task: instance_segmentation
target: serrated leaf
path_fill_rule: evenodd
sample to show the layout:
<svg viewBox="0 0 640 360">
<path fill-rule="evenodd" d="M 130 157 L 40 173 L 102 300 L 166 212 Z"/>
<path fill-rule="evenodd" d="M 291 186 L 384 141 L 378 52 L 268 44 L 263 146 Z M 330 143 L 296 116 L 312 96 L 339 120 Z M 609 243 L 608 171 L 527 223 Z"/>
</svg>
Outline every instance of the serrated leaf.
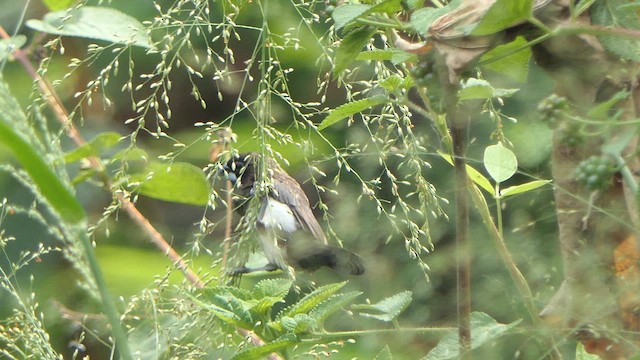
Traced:
<svg viewBox="0 0 640 360">
<path fill-rule="evenodd" d="M 503 198 L 531 191 L 547 184 L 551 183 L 551 180 L 537 180 L 518 185 L 505 188 L 500 191 L 500 197 Z"/>
<path fill-rule="evenodd" d="M 338 48 L 335 56 L 333 73 L 334 71 L 334 78 L 336 78 L 342 74 L 346 69 L 357 57 L 364 47 L 370 40 L 375 32 L 375 29 L 364 27 L 352 31 L 348 34 L 345 37 L 341 42 Z"/>
<path fill-rule="evenodd" d="M 495 97 L 508 97 L 516 93 L 520 89 L 495 89 L 485 80 L 473 78 L 470 78 L 462 84 L 461 88 L 458 92 L 458 96 L 460 100 L 487 99 Z"/>
<path fill-rule="evenodd" d="M 388 345 L 384 345 L 386 346 L 378 353 L 374 359 L 375 360 L 393 360 L 393 357 L 391 353 L 390 349 Z"/>
<path fill-rule="evenodd" d="M 139 189 L 140 193 L 146 196 L 157 199 L 167 201 L 200 206 L 206 205 L 209 197 L 209 185 L 203 172 L 200 168 L 187 163 L 175 162 L 171 164 L 157 163 L 151 163 L 146 173 L 132 175 L 130 181 L 137 182 L 141 182 Z M 146 179 L 151 175 L 150 180 Z"/>
<path fill-rule="evenodd" d="M 286 316 L 279 319 L 280 324 L 282 329 L 289 333 L 300 334 L 308 332 L 312 328 L 317 326 L 317 323 L 314 318 L 306 314 L 297 314 L 293 317 Z M 274 325 L 273 323 L 269 325 Z"/>
<path fill-rule="evenodd" d="M 330 111 L 329 115 L 318 125 L 318 130 L 322 130 L 350 116 L 365 110 L 384 103 L 389 100 L 383 95 L 379 95 L 370 98 L 359 100 L 342 105 Z"/>
<path fill-rule="evenodd" d="M 473 312 L 471 315 L 471 349 L 475 349 L 488 342 L 497 339 L 510 329 L 517 325 L 521 321 L 519 320 L 509 324 L 501 324 L 497 322 L 487 314 L 479 312 Z M 457 329 L 449 333 L 442 338 L 436 347 L 431 350 L 423 360 L 439 360 L 458 359 L 460 346 Z"/>
<path fill-rule="evenodd" d="M 335 28 L 338 30 L 342 28 L 357 18 L 365 13 L 372 6 L 363 4 L 347 4 L 336 7 L 332 14 L 333 22 L 334 20 Z"/>
<path fill-rule="evenodd" d="M 6 39 L 0 39 L 0 62 L 3 61 L 12 53 L 17 49 L 21 48 L 26 43 L 27 39 L 25 35 L 19 35 Z"/>
<path fill-rule="evenodd" d="M 335 312 L 341 309 L 346 305 L 362 294 L 361 292 L 353 291 L 354 292 L 343 293 L 334 295 L 329 298 L 321 303 L 310 312 L 310 316 L 312 316 L 318 323 L 322 323 L 326 318 Z"/>
<path fill-rule="evenodd" d="M 353 309 L 362 310 L 374 310 L 380 312 L 379 314 L 375 313 L 360 313 L 361 316 L 373 318 L 383 321 L 388 322 L 395 320 L 400 313 L 405 310 L 410 303 L 412 298 L 412 291 L 405 291 L 387 298 L 386 298 L 379 302 L 374 304 L 360 304 L 352 306 Z"/>
<path fill-rule="evenodd" d="M 27 117 L 22 111 L 18 102 L 11 93 L 4 80 L 0 77 L 0 143 L 4 144 L 13 154 L 37 187 L 40 193 L 57 214 L 66 222 L 70 224 L 80 224 L 86 220 L 86 214 L 83 207 L 71 191 L 60 179 L 52 169 L 51 165 L 46 161 L 44 155 L 39 152 L 23 134 L 18 133 L 15 129 L 20 124 L 27 124 Z"/>
<path fill-rule="evenodd" d="M 348 282 L 344 281 L 339 283 L 331 284 L 320 287 L 308 294 L 302 299 L 291 306 L 283 310 L 278 316 L 278 318 L 285 316 L 293 317 L 297 314 L 308 313 L 324 301 L 333 295 L 344 286 Z"/>
<path fill-rule="evenodd" d="M 518 36 L 515 40 L 509 43 L 498 46 L 483 55 L 480 62 L 484 68 L 489 69 L 498 73 L 506 75 L 519 82 L 526 82 L 528 75 L 530 59 L 532 54 L 531 48 L 527 46 L 528 42 L 524 37 Z"/>
<path fill-rule="evenodd" d="M 154 48 L 143 24 L 136 19 L 115 9 L 103 7 L 84 6 L 70 10 L 58 11 L 46 14 L 42 20 L 27 20 L 26 25 L 35 30 L 57 35 L 86 38 L 105 41 L 113 43 L 124 43 L 146 48 Z"/>
<path fill-rule="evenodd" d="M 291 279 L 266 279 L 258 282 L 253 288 L 252 293 L 254 294 L 254 298 L 259 298 L 267 296 L 272 297 L 280 298 L 284 298 L 289 292 L 293 283 Z"/>
<path fill-rule="evenodd" d="M 258 360 L 262 359 L 267 355 L 274 352 L 279 351 L 286 348 L 296 344 L 299 342 L 296 336 L 292 334 L 286 334 L 273 341 L 270 342 L 262 346 L 249 348 L 248 350 L 245 350 L 235 355 L 231 360 Z"/>
<path fill-rule="evenodd" d="M 526 21 L 532 16 L 533 6 L 533 0 L 496 0 L 495 2 L 484 15 L 475 27 L 470 31 L 470 35 L 480 36 L 485 35 L 492 35 L 508 28 Z"/>
<path fill-rule="evenodd" d="M 64 155 L 64 163 L 70 163 L 81 160 L 84 158 L 92 156 L 98 156 L 102 150 L 104 150 L 117 144 L 122 137 L 118 132 L 102 132 L 87 143 L 69 152 Z"/>
<path fill-rule="evenodd" d="M 471 166 L 467 164 L 466 167 L 467 173 L 469 177 L 472 181 L 490 194 L 494 195 L 494 189 L 489 180 L 481 173 Z M 447 154 L 440 152 L 437 153 L 451 165 L 454 165 L 453 159 Z"/>
<path fill-rule="evenodd" d="M 592 5 L 590 13 L 593 24 L 609 28 L 615 28 L 640 29 L 640 20 L 635 12 L 624 9 L 623 5 L 627 4 L 628 0 L 601 0 L 596 2 Z M 613 36 L 598 36 L 599 40 L 608 51 L 625 59 L 637 62 L 640 61 L 640 41 Z"/>
<path fill-rule="evenodd" d="M 66 9 L 70 7 L 75 1 L 76 0 L 43 0 L 43 1 L 49 10 L 54 11 Z"/>
<path fill-rule="evenodd" d="M 496 182 L 500 183 L 509 179 L 517 172 L 517 160 L 515 154 L 500 143 L 489 146 L 485 149 L 483 162 L 485 167 L 489 174 Z"/>
<path fill-rule="evenodd" d="M 245 329 L 249 329 L 253 328 L 254 322 L 247 304 L 229 292 L 226 292 L 221 289 L 217 289 L 206 298 L 199 298 L 189 294 L 186 295 L 188 297 L 202 308 L 210 312 L 221 320 L 231 325 L 240 327 Z"/>
</svg>

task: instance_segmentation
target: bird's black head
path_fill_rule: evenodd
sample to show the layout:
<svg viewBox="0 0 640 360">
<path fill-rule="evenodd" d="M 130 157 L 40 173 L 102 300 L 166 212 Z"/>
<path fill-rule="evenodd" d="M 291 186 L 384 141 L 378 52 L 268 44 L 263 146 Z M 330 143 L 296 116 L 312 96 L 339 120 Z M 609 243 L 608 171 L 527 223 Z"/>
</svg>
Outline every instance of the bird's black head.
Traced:
<svg viewBox="0 0 640 360">
<path fill-rule="evenodd" d="M 224 173 L 226 173 L 228 180 L 235 185 L 239 178 L 242 184 L 252 184 L 255 180 L 255 172 L 254 165 L 257 154 L 255 153 L 240 153 L 242 154 L 235 155 L 223 165 Z"/>
</svg>

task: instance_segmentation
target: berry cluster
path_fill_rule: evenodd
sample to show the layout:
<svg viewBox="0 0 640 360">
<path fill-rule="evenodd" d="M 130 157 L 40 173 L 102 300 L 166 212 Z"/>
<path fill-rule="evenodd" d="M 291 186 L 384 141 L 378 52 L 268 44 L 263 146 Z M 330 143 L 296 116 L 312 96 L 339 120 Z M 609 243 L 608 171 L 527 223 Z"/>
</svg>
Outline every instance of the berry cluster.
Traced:
<svg viewBox="0 0 640 360">
<path fill-rule="evenodd" d="M 594 155 L 580 163 L 575 170 L 575 177 L 578 182 L 588 190 L 593 191 L 600 189 L 604 189 L 610 185 L 612 176 L 616 171 L 615 164 L 609 156 L 600 156 Z"/>
<path fill-rule="evenodd" d="M 542 120 L 552 127 L 555 127 L 559 121 L 562 117 L 562 111 L 566 109 L 568 102 L 566 98 L 555 95 L 557 94 L 553 94 L 548 97 L 544 99 L 538 104 L 537 111 L 541 114 Z"/>
</svg>

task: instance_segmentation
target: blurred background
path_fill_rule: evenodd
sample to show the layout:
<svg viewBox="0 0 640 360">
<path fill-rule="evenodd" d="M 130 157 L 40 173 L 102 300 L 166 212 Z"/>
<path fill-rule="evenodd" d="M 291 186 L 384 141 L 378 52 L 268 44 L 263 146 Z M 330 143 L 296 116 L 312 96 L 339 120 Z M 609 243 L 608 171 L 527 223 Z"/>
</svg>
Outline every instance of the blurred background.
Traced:
<svg viewBox="0 0 640 360">
<path fill-rule="evenodd" d="M 346 289 L 364 292 L 358 302 L 380 300 L 406 290 L 413 292 L 413 301 L 399 319 L 400 327 L 452 326 L 456 320 L 454 223 L 443 217 L 429 219 L 434 250 L 422 258 L 430 267 L 427 278 L 405 249 L 401 235 L 394 235 L 388 220 L 378 214 L 374 203 L 361 195 L 361 185 L 352 174 L 343 173 L 338 186 L 331 181 L 337 173 L 336 163 L 323 160 L 332 155 L 332 148 L 319 137 L 293 129 L 291 112 L 283 103 L 274 101 L 271 110 L 278 123 L 273 126 L 301 141 L 305 136 L 314 143 L 316 151 L 305 156 L 328 176 L 318 178 L 318 183 L 336 191 L 338 195 L 315 191 L 307 164 L 298 147 L 272 145 L 291 163 L 284 168 L 301 183 L 313 205 L 320 195 L 328 206 L 329 222 L 319 221 L 325 229 L 330 225 L 344 245 L 364 258 L 367 272 L 360 277 L 350 277 Z M 561 281 L 561 267 L 551 186 L 508 199 L 503 205 L 505 236 L 510 250 L 533 291 L 538 305 L 542 308 Z M 96 251 L 113 295 L 127 299 L 154 286 L 154 280 L 167 274 L 172 264 L 123 213 L 113 217 L 95 233 Z M 504 122 L 504 133 L 513 144 L 520 164 L 519 173 L 503 186 L 518 184 L 535 179 L 549 179 L 550 130 L 538 121 L 535 111 L 538 101 L 552 92 L 553 83 L 532 63 L 526 85 L 487 73 L 483 75 L 496 87 L 522 87 L 502 108 L 503 113 L 518 119 L 518 124 Z M 96 307 L 76 284 L 78 276 L 59 253 L 54 252 L 29 265 L 29 271 L 18 275 L 23 293 L 34 292 L 45 313 L 45 320 L 57 350 L 69 356 L 74 349 L 71 345 L 79 330 L 60 315 L 60 307 L 89 314 Z M 472 293 L 474 310 L 485 312 L 503 324 L 525 318 L 521 326 L 525 330 L 529 321 L 526 310 L 480 219 L 472 213 L 471 226 L 473 262 Z M 242 77 L 220 89 L 212 80 L 215 74 L 209 68 L 196 83 L 208 105 L 204 110 L 191 94 L 191 84 L 181 72 L 172 73 L 171 108 L 174 115 L 166 132 L 181 143 L 190 144 L 202 136 L 204 130 L 193 125 L 197 122 L 221 122 L 234 111 Z M 205 211 L 204 207 L 177 204 L 140 196 L 136 206 L 181 253 L 191 248 L 201 217 L 224 223 L 225 208 Z M 438 337 L 400 330 L 394 334 L 372 334 L 355 337 L 356 344 L 345 344 L 338 358 L 373 358 L 387 343 L 395 359 L 413 359 L 424 356 L 438 342 Z M 113 105 L 105 106 L 97 101 L 91 106 L 83 105 L 84 124 L 77 124 L 87 140 L 106 130 L 126 135 L 135 129 L 135 124 L 125 125 L 125 120 L 133 116 L 130 94 L 121 92 L 125 74 L 113 78 L 105 91 Z M 300 102 L 320 101 L 321 94 L 316 93 L 318 75 L 328 69 L 319 69 L 315 60 L 322 56 L 322 48 L 309 32 L 301 31 L 300 50 L 286 49 L 279 55 L 284 67 L 295 69 L 289 76 L 290 93 Z M 435 153 L 441 146 L 428 119 L 413 115 L 414 130 L 429 151 L 420 156 L 433 166 L 423 174 L 451 204 L 441 204 L 447 215 L 453 217 L 453 169 Z M 42 244 L 55 245 L 44 225 L 38 226 L 27 214 L 14 214 L 2 223 L 4 231 L 18 240 L 6 245 L 0 266 L 20 257 L 20 253 Z M 503 358 L 539 359 L 547 351 L 534 335 L 523 330 L 482 348 L 479 353 Z M 483 113 L 474 118 L 469 133 L 469 163 L 485 174 L 481 161 L 485 146 L 495 143 L 490 137 L 497 125 Z M 98 58 L 92 66 L 80 68 L 56 90 L 69 109 L 75 105 L 74 93 L 83 89 L 109 59 Z M 334 147 L 369 143 L 372 137 L 364 125 L 356 121 L 351 127 L 344 121 L 323 132 Z M 84 57 L 90 40 L 63 38 L 64 54 L 54 57 L 47 74 L 51 80 L 63 78 L 70 59 Z M 2 74 L 23 107 L 30 106 L 33 82 L 17 62 L 8 62 Z M 0 24 L 10 33 L 26 34 L 30 41 L 40 36 L 19 23 L 26 1 L 0 0 Z M 111 195 L 88 181 L 77 185 L 78 195 L 95 222 L 111 201 Z M 282 33 L 299 26 L 300 16 L 290 3 L 271 2 L 269 23 L 273 32 Z M 240 151 L 258 150 L 255 119 L 239 114 L 231 127 L 238 138 L 237 147 Z M 326 327 L 329 331 L 390 328 L 390 324 L 347 314 L 332 317 Z M 0 196 L 28 208 L 35 197 L 4 170 L 0 175 Z M 373 179 L 382 172 L 377 155 L 371 146 L 350 161 L 356 172 L 366 179 Z M 158 14 L 151 2 L 115 0 L 108 4 L 144 22 Z M 209 164 L 210 141 L 196 141 L 177 158 L 201 168 Z M 238 70 L 251 57 L 257 36 L 255 31 L 238 29 L 242 39 L 233 44 Z M 171 151 L 172 142 L 141 133 L 137 143 L 152 159 Z M 326 269 L 310 274 L 298 274 L 300 283 L 314 282 L 321 285 L 346 279 Z M 149 73 L 158 61 L 135 47 L 131 53 L 136 73 Z M 217 274 L 212 256 L 203 253 L 191 259 L 199 272 Z M 260 26 L 262 20 L 252 8 L 258 6 L 248 1 L 237 23 Z M 201 242 L 217 254 L 224 235 L 222 225 Z M 38 1 L 30 1 L 25 19 L 41 19 L 48 10 Z M 346 102 L 343 91 L 328 91 L 324 105 L 332 109 Z M 105 347 L 89 339 L 85 343 L 93 359 L 109 358 Z M 0 318 L 10 315 L 13 303 L 0 289 Z M 316 7 L 322 20 L 313 29 L 320 35 L 329 31 L 330 24 L 320 5 Z M 255 83 L 246 85 L 243 96 L 250 98 L 258 91 Z M 6 150 L 0 148 L 0 162 L 14 162 Z M 361 73 L 373 72 L 372 65 L 358 61 Z M 381 186 L 380 198 L 393 198 L 388 187 Z M 179 271 L 172 271 L 171 282 L 184 281 Z M 70 164 L 71 178 L 80 171 L 81 164 Z M 74 146 L 62 136 L 63 148 L 70 151 Z M 204 45 L 194 41 L 195 51 L 206 52 Z M 248 278 L 241 286 L 249 288 L 256 279 Z M 213 185 L 220 191 L 224 182 L 216 180 Z M 163 9 L 171 2 L 157 1 Z M 217 96 L 218 90 L 225 96 L 220 101 Z M 314 208 L 320 220 L 323 213 Z M 31 282 L 29 272 L 35 274 Z"/>
</svg>

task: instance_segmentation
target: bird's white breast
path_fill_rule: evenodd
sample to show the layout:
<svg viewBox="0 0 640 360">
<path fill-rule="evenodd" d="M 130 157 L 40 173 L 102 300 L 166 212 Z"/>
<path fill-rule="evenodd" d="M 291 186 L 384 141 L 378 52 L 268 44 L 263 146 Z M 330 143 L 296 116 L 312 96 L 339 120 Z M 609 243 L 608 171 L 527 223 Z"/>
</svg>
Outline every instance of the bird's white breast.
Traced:
<svg viewBox="0 0 640 360">
<path fill-rule="evenodd" d="M 297 220 L 291 208 L 287 205 L 272 198 L 268 198 L 268 202 L 261 220 L 260 221 L 265 228 L 273 228 L 277 230 L 280 230 L 291 233 L 295 232 L 299 227 Z"/>
</svg>

